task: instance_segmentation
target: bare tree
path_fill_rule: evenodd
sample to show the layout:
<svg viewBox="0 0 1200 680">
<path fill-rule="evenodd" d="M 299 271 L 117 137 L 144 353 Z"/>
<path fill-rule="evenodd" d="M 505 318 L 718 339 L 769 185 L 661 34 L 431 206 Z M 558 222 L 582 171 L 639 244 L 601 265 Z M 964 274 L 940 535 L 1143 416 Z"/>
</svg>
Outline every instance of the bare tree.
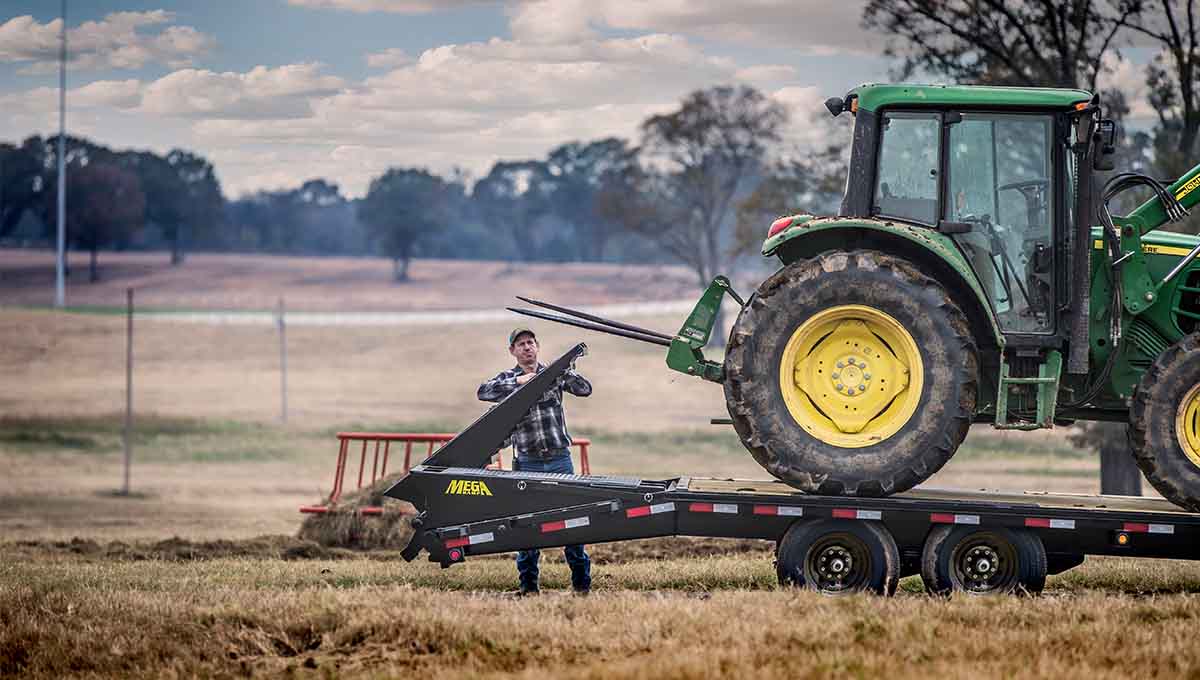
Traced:
<svg viewBox="0 0 1200 680">
<path fill-rule="evenodd" d="M 957 83 L 1029 86 L 1083 87 L 1094 91 L 1107 54 L 1115 50 L 1117 37 L 1126 21 L 1140 10 L 1140 2 L 1124 0 L 1097 2 L 1093 0 L 963 0 L 955 2 L 936 0 L 871 0 L 864 11 L 863 26 L 891 36 L 884 53 L 901 59 L 900 78 L 905 79 L 920 71 L 943 75 Z"/>
<path fill-rule="evenodd" d="M 768 149 L 780 139 L 781 129 L 787 119 L 787 110 L 753 88 L 721 86 L 691 93 L 676 112 L 650 117 L 642 125 L 641 164 L 627 175 L 625 183 L 609 185 L 603 207 L 604 213 L 616 217 L 625 228 L 643 235 L 692 269 L 703 287 L 731 262 L 732 219 L 737 197 L 748 191 L 748 185 L 759 177 L 768 158 Z"/>
<path fill-rule="evenodd" d="M 1200 130 L 1200 26 L 1197 22 L 1195 0 L 1162 0 L 1156 3 L 1136 2 L 1140 10 L 1126 21 L 1127 28 L 1144 42 L 1148 40 L 1161 51 L 1147 67 L 1147 83 L 1150 89 L 1149 102 L 1159 118 L 1157 161 L 1162 170 L 1172 175 L 1181 174 L 1194 164 L 1193 158 Z"/>
<path fill-rule="evenodd" d="M 813 121 L 818 125 L 826 124 L 832 142 L 807 154 L 774 163 L 752 193 L 737 205 L 737 221 L 735 231 L 736 251 L 747 253 L 756 252 L 762 243 L 769 224 L 780 216 L 802 213 L 828 215 L 837 212 L 847 174 L 848 147 L 844 140 L 837 140 L 836 136 L 839 131 L 825 121 Z"/>
</svg>

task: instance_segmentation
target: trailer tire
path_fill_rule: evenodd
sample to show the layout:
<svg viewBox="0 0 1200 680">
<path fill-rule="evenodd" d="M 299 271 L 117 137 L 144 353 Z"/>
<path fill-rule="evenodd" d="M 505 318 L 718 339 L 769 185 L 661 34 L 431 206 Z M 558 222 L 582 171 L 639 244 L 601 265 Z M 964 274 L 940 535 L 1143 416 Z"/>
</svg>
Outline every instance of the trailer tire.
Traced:
<svg viewBox="0 0 1200 680">
<path fill-rule="evenodd" d="M 922 553 L 921 576 L 928 592 L 935 595 L 948 595 L 955 591 L 973 595 L 988 595 L 1014 593 L 1038 594 L 1043 590 L 1047 573 L 1047 555 L 1040 538 L 1029 531 L 945 524 L 935 527 L 927 537 Z"/>
<path fill-rule="evenodd" d="M 776 562 L 777 575 L 781 585 L 811 589 L 829 595 L 840 595 L 868 591 L 883 595 L 894 595 L 899 578 L 900 558 L 895 540 L 884 526 L 876 522 L 844 520 L 799 521 L 792 525 L 780 541 Z"/>
<path fill-rule="evenodd" d="M 1129 444 L 1138 466 L 1151 485 L 1164 497 L 1177 505 L 1194 512 L 1200 511 L 1200 334 L 1190 334 L 1177 342 L 1155 360 L 1142 376 L 1135 391 L 1130 411 Z"/>
<path fill-rule="evenodd" d="M 884 496 L 907 490 L 931 476 L 949 460 L 965 437 L 974 416 L 978 389 L 978 352 L 966 317 L 943 286 L 905 259 L 875 250 L 832 251 L 785 266 L 764 282 L 738 316 L 730 335 L 724 366 L 726 404 L 741 441 L 758 463 L 775 477 L 806 492 L 825 495 Z"/>
</svg>

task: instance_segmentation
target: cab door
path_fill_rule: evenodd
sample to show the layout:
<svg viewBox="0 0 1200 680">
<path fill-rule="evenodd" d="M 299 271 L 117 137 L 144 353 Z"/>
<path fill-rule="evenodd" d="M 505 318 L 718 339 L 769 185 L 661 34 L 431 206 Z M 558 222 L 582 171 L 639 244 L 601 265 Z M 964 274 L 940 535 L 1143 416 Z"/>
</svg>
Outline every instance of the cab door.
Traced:
<svg viewBox="0 0 1200 680">
<path fill-rule="evenodd" d="M 1054 334 L 1056 323 L 1055 256 L 1054 239 L 1058 211 L 1054 210 L 1060 189 L 1055 170 L 1054 136 L 1055 120 L 1052 114 L 963 113 L 946 126 L 946 160 L 947 178 L 941 216 L 943 221 L 970 225 L 970 230 L 954 237 L 973 267 L 989 299 L 1001 330 L 1010 335 Z"/>
</svg>

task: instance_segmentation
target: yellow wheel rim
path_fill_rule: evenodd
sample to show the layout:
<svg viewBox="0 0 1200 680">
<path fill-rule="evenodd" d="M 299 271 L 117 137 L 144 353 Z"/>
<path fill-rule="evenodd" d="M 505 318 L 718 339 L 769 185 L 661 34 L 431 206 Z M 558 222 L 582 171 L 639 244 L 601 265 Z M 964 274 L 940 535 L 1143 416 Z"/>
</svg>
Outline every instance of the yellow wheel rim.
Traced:
<svg viewBox="0 0 1200 680">
<path fill-rule="evenodd" d="M 823 310 L 805 321 L 790 337 L 783 353 L 780 369 L 780 388 L 789 412 L 799 425 L 820 441 L 843 448 L 861 448 L 881 442 L 898 432 L 910 419 L 918 406 L 923 386 L 923 364 L 920 352 L 910 333 L 895 319 L 882 311 L 861 305 L 844 305 Z"/>
<path fill-rule="evenodd" d="M 1190 389 L 1181 402 L 1177 411 L 1176 424 L 1176 430 L 1177 438 L 1184 453 L 1193 464 L 1200 468 L 1200 383 Z"/>
</svg>

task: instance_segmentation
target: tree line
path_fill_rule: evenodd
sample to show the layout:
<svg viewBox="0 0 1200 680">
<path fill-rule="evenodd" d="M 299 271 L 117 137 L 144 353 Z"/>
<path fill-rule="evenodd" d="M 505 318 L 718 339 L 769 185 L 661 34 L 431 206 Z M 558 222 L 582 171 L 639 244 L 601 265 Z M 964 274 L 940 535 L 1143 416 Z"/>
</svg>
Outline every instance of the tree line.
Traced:
<svg viewBox="0 0 1200 680">
<path fill-rule="evenodd" d="M 738 255 L 752 250 L 780 200 L 794 207 L 828 211 L 834 207 L 834 191 L 812 191 L 814 168 L 779 151 L 796 149 L 782 138 L 789 111 L 751 87 L 719 86 L 691 93 L 671 112 L 644 120 L 637 142 L 614 137 L 561 144 L 543 158 L 496 162 L 485 175 L 474 180 L 460 169 L 443 176 L 418 167 L 391 167 L 371 181 L 364 198 L 348 199 L 334 182 L 318 177 L 290 190 L 260 191 L 232 200 L 225 198 L 212 163 L 197 153 L 177 148 L 165 154 L 114 150 L 87 139 L 68 136 L 65 141 L 67 189 L 66 231 L 69 247 L 91 253 L 91 280 L 99 279 L 97 253 L 103 249 L 169 249 L 172 264 L 182 263 L 190 250 L 304 254 L 377 255 L 393 259 L 395 281 L 406 281 L 409 261 L 415 256 L 516 261 L 681 262 L 692 268 L 701 284 L 728 268 Z M 46 245 L 56 232 L 57 137 L 32 137 L 19 144 L 0 144 L 0 243 Z M 836 162 L 815 174 L 823 177 L 841 172 Z"/>
</svg>

